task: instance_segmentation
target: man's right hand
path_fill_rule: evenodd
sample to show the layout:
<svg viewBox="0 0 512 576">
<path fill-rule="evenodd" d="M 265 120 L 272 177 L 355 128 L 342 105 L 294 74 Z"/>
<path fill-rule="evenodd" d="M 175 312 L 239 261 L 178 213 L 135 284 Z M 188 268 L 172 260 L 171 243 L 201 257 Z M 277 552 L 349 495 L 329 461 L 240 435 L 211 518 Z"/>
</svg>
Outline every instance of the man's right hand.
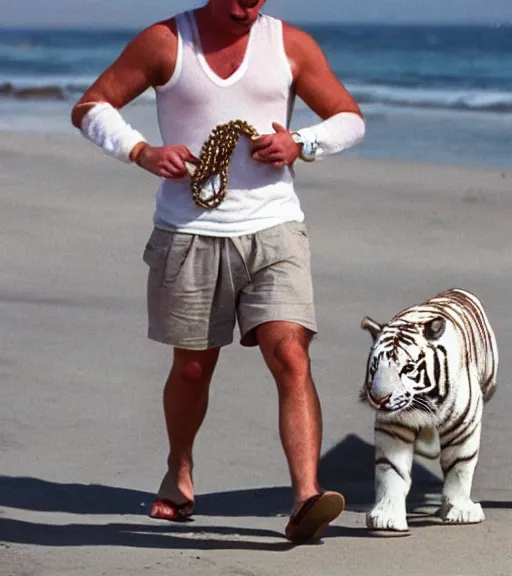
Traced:
<svg viewBox="0 0 512 576">
<path fill-rule="evenodd" d="M 186 146 L 180 145 L 153 147 L 146 144 L 138 153 L 135 161 L 137 165 L 151 173 L 163 178 L 172 179 L 181 179 L 189 174 L 185 162 L 196 164 L 200 161 L 194 156 Z"/>
</svg>

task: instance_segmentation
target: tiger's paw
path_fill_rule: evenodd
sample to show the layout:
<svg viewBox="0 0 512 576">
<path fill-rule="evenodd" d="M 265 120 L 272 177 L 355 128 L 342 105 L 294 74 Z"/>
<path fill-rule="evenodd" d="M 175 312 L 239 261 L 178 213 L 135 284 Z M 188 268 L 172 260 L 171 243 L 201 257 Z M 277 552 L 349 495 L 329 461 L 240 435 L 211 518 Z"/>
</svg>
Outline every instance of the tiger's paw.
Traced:
<svg viewBox="0 0 512 576">
<path fill-rule="evenodd" d="M 406 518 L 406 511 L 404 506 L 397 506 L 388 501 L 389 502 L 380 502 L 366 515 L 366 522 L 367 528 L 371 530 L 376 530 L 400 532 L 408 532 L 408 526 Z"/>
<path fill-rule="evenodd" d="M 480 504 L 472 502 L 470 499 L 460 499 L 462 500 L 450 501 L 446 501 L 441 508 L 440 515 L 444 522 L 454 524 L 473 524 L 482 522 L 486 519 L 484 513 Z"/>
</svg>

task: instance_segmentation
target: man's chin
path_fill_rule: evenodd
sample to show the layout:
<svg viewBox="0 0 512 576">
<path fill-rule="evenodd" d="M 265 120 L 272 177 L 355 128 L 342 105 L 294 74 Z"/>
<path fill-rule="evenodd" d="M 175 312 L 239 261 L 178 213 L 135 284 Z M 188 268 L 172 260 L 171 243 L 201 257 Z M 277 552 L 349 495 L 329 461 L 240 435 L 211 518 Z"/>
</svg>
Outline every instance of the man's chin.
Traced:
<svg viewBox="0 0 512 576">
<path fill-rule="evenodd" d="M 231 33 L 236 36 L 241 36 L 249 32 L 251 28 L 254 23 L 248 22 L 241 22 L 233 21 L 231 22 L 230 31 Z"/>
</svg>

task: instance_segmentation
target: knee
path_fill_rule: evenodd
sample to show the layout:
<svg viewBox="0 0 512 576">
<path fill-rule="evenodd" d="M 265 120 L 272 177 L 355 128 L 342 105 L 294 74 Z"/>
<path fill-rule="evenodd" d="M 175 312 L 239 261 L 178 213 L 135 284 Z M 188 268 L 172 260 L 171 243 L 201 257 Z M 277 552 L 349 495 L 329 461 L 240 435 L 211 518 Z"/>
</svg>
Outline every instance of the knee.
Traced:
<svg viewBox="0 0 512 576">
<path fill-rule="evenodd" d="M 301 379 L 308 375 L 310 370 L 310 361 L 309 357 L 308 344 L 296 334 L 290 333 L 279 341 L 275 348 L 273 356 L 274 360 L 274 371 L 278 371 L 276 375 L 283 375 L 292 376 L 298 379 Z"/>
<path fill-rule="evenodd" d="M 178 373 L 180 378 L 188 382 L 198 384 L 204 381 L 204 377 L 206 372 L 206 367 L 197 361 L 188 361 L 178 366 Z"/>
<path fill-rule="evenodd" d="M 214 350 L 195 352 L 176 350 L 171 371 L 171 378 L 190 385 L 208 385 L 212 377 L 218 356 L 218 351 Z"/>
</svg>

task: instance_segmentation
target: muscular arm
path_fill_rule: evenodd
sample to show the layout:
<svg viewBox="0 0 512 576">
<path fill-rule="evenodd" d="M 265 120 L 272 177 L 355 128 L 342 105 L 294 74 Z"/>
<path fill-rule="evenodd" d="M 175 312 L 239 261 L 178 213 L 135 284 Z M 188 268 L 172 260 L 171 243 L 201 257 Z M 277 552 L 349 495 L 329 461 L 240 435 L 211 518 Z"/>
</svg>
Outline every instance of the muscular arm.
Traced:
<svg viewBox="0 0 512 576">
<path fill-rule="evenodd" d="M 283 34 L 286 53 L 291 65 L 296 94 L 323 120 L 341 112 L 350 112 L 355 113 L 362 117 L 361 110 L 339 79 L 335 75 L 319 45 L 312 36 L 301 30 L 283 22 Z"/>
<path fill-rule="evenodd" d="M 72 110 L 71 119 L 74 126 L 80 128 L 82 118 L 92 106 L 85 104 L 91 102 L 106 102 L 119 109 L 137 97 L 150 87 L 164 84 L 171 77 L 175 66 L 177 47 L 177 39 L 175 21 L 171 21 L 154 24 L 137 35 L 125 48 L 117 60 L 99 76 L 97 80 L 88 88 Z"/>
<path fill-rule="evenodd" d="M 299 29 L 283 22 L 283 35 L 285 51 L 291 66 L 295 93 L 324 121 L 317 125 L 301 129 L 299 133 L 304 142 L 316 143 L 318 155 L 336 153 L 357 144 L 364 137 L 364 120 L 358 105 L 334 73 L 320 47 L 310 35 Z M 252 143 L 252 155 L 255 160 L 268 163 L 279 168 L 286 164 L 293 164 L 301 152 L 301 147 L 293 141 L 289 131 L 275 122 L 273 126 L 276 133 L 262 136 Z"/>
<path fill-rule="evenodd" d="M 135 162 L 141 167 L 158 176 L 166 178 L 180 178 L 187 174 L 186 161 L 193 162 L 197 160 L 184 145 L 154 147 L 150 146 L 139 132 L 133 130 L 122 118 L 117 111 L 149 88 L 165 84 L 171 77 L 175 68 L 177 49 L 177 33 L 175 19 L 155 24 L 144 30 L 129 43 L 115 62 L 101 74 L 97 80 L 89 87 L 73 108 L 71 118 L 73 125 L 81 130 L 91 140 L 105 151 L 124 161 Z M 84 116 L 93 108 L 87 117 L 84 128 Z"/>
</svg>

